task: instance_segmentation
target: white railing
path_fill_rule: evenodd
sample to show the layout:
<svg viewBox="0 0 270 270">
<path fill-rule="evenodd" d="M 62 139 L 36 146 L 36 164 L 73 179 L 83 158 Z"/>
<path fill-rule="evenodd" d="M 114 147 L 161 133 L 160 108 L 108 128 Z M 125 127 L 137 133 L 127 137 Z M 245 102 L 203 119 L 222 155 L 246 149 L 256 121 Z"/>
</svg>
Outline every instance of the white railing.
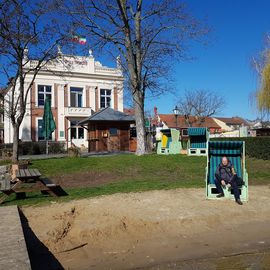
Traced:
<svg viewBox="0 0 270 270">
<path fill-rule="evenodd" d="M 96 66 L 95 67 L 95 72 L 98 73 L 107 73 L 121 75 L 121 71 L 119 69 L 106 67 Z"/>
<path fill-rule="evenodd" d="M 89 63 L 90 59 L 86 57 L 62 57 L 64 58 L 59 58 L 49 61 L 43 65 L 41 69 L 44 71 L 56 71 L 73 72 L 90 73 L 94 71 L 94 73 L 107 75 L 122 76 L 122 72 L 120 69 L 103 66 L 97 61 L 98 62 L 90 62 Z M 33 69 L 38 65 L 38 61 L 34 60 L 30 60 L 25 66 L 25 68 L 28 68 Z"/>
<path fill-rule="evenodd" d="M 89 107 L 65 107 L 65 116 L 76 116 L 81 117 L 79 116 L 87 117 L 91 115 L 92 113 L 92 109 Z"/>
<path fill-rule="evenodd" d="M 239 137 L 239 133 L 234 133 L 232 134 L 228 133 L 230 134 L 223 133 L 219 133 L 221 134 L 210 134 L 210 138 L 217 138 L 232 137 Z"/>
</svg>

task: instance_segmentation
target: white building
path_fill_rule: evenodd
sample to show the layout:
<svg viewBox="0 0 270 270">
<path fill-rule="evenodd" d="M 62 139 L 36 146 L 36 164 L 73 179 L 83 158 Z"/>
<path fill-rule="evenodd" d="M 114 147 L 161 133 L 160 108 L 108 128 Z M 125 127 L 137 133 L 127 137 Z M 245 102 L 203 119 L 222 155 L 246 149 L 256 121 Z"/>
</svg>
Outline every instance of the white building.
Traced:
<svg viewBox="0 0 270 270">
<path fill-rule="evenodd" d="M 56 129 L 52 135 L 52 140 L 59 141 L 71 141 L 78 146 L 87 146 L 87 130 L 77 126 L 78 122 L 90 116 L 95 112 L 105 107 L 109 107 L 122 112 L 123 110 L 123 75 L 118 65 L 114 68 L 105 67 L 99 62 L 94 59 L 91 50 L 88 57 L 63 55 L 60 53 L 56 60 L 52 61 L 40 70 L 28 95 L 26 113 L 20 129 L 20 133 L 19 138 L 23 141 L 39 141 L 44 139 L 42 135 L 42 121 L 44 101 L 46 97 L 51 97 L 52 110 L 56 125 Z M 13 132 L 11 122 L 7 114 L 5 114 L 4 139 L 4 143 L 12 143 L 13 139 Z M 5 106 L 8 106 L 8 102 L 11 98 L 11 91 L 8 91 L 5 97 Z M 28 62 L 25 68 L 28 69 L 35 65 L 35 61 L 33 60 Z M 31 73 L 26 78 L 26 83 L 30 84 L 31 78 Z"/>
</svg>

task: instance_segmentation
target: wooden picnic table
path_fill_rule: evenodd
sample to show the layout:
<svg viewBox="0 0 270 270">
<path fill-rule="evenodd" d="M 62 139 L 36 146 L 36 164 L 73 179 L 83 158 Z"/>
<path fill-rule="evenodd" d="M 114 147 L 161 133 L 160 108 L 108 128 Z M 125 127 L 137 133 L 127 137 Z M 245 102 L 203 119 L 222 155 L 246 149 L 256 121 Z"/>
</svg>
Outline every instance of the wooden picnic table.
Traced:
<svg viewBox="0 0 270 270">
<path fill-rule="evenodd" d="M 35 181 L 39 181 L 41 174 L 38 169 L 20 169 L 16 171 L 16 176 L 20 181 L 24 182 L 28 182 L 30 180 Z"/>
<path fill-rule="evenodd" d="M 16 175 L 17 181 L 11 185 L 9 176 L 6 180 L 6 183 L 3 188 L 0 189 L 2 193 L 2 198 L 0 194 L 0 203 L 2 203 L 10 194 L 15 193 L 16 193 L 16 197 L 21 199 L 26 197 L 26 192 L 40 191 L 42 194 L 46 193 L 52 196 L 56 197 L 58 196 L 55 192 L 54 188 L 58 186 L 50 181 L 51 180 L 41 178 L 41 173 L 36 169 L 19 169 L 16 171 Z"/>
</svg>

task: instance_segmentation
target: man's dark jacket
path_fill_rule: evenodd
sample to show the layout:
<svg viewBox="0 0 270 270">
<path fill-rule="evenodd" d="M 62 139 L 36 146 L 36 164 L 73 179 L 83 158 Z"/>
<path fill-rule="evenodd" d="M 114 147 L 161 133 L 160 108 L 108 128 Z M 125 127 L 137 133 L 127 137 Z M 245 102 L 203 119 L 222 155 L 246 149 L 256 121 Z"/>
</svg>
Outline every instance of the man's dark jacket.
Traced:
<svg viewBox="0 0 270 270">
<path fill-rule="evenodd" d="M 222 163 L 218 165 L 217 169 L 216 170 L 215 175 L 216 179 L 220 181 L 223 180 L 227 183 L 230 182 L 234 174 L 233 171 L 233 165 L 229 162 L 226 167 Z"/>
</svg>

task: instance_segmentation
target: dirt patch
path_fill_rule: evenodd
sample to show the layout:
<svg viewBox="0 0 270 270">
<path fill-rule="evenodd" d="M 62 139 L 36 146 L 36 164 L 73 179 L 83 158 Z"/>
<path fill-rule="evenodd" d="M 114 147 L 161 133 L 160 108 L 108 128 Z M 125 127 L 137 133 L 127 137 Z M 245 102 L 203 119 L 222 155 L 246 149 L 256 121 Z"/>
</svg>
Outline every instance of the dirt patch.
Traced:
<svg viewBox="0 0 270 270">
<path fill-rule="evenodd" d="M 122 180 L 120 176 L 119 178 L 119 172 L 118 174 L 98 172 L 94 171 L 88 171 L 82 172 L 81 171 L 74 173 L 70 174 L 66 174 L 54 176 L 51 177 L 51 180 L 55 183 L 60 185 L 64 188 L 86 187 L 92 187 L 99 186 L 105 184 L 117 182 Z"/>
<path fill-rule="evenodd" d="M 59 204 L 55 203 L 44 207 L 23 207 L 23 213 L 29 221 L 29 225 L 39 239 L 66 269 L 218 269 L 228 269 L 224 266 L 234 260 L 240 263 L 246 255 L 248 259 L 244 269 L 252 265 L 253 269 L 268 269 L 262 266 L 269 261 L 270 241 L 270 233 L 269 229 L 270 221 L 270 189 L 267 185 L 263 187 L 251 187 L 250 194 L 250 201 L 239 207 L 235 202 L 221 199 L 212 201 L 204 200 L 204 189 L 183 189 L 137 193 L 111 195 Z M 252 259 L 255 254 L 266 254 L 263 260 L 257 262 L 258 268 L 254 267 L 257 261 Z M 229 259 L 231 255 L 235 259 Z"/>
<path fill-rule="evenodd" d="M 74 220 L 76 216 L 75 211 L 76 208 L 74 207 L 67 211 L 66 211 L 62 214 L 58 215 L 54 215 L 53 218 L 60 221 L 59 226 L 52 230 L 48 233 L 49 239 L 51 239 L 52 240 L 54 244 L 56 244 L 61 241 L 62 242 L 64 241 L 72 227 Z"/>
</svg>

